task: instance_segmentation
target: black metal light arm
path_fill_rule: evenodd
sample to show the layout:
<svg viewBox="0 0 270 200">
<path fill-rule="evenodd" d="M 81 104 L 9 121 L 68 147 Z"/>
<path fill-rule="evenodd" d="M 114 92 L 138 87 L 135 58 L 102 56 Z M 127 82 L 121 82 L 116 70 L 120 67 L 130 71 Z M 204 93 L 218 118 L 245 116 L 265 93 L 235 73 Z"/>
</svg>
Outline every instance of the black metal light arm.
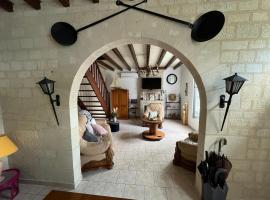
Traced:
<svg viewBox="0 0 270 200">
<path fill-rule="evenodd" d="M 54 103 L 55 101 L 56 103 L 57 104 L 55 105 L 60 106 L 60 96 L 58 95 L 56 95 L 56 99 L 55 100 L 52 98 L 52 94 L 51 93 L 47 94 L 49 95 L 51 104 L 53 109 L 54 114 L 57 122 L 58 127 L 59 126 L 59 122 L 55 108 Z M 49 90 L 48 84 L 47 83 L 46 85 L 48 92 Z"/>
<path fill-rule="evenodd" d="M 124 3 L 122 1 L 118 0 L 117 2 L 117 6 L 118 5 L 124 6 L 128 8 L 132 8 L 136 10 L 150 14 L 156 16 L 169 20 L 179 23 L 186 25 L 191 28 L 193 27 L 193 24 L 189 22 L 178 19 L 168 16 L 158 13 L 144 9 L 138 7 L 134 7 Z"/>
<path fill-rule="evenodd" d="M 224 125 L 224 124 L 226 120 L 229 109 L 229 108 L 231 104 L 232 96 L 234 95 L 230 95 L 229 100 L 227 101 L 225 101 L 225 95 L 221 95 L 220 98 L 220 108 L 224 108 L 226 102 L 227 104 L 227 105 L 223 121 L 221 129 L 222 132 Z M 222 106 L 224 107 L 221 107 Z"/>
<path fill-rule="evenodd" d="M 56 111 L 55 109 L 54 102 L 56 102 L 56 105 L 59 106 L 60 106 L 60 96 L 58 95 L 56 95 L 56 99 L 54 101 L 51 94 L 49 94 L 50 100 L 54 113 L 58 126 L 59 126 L 59 123 Z"/>
</svg>

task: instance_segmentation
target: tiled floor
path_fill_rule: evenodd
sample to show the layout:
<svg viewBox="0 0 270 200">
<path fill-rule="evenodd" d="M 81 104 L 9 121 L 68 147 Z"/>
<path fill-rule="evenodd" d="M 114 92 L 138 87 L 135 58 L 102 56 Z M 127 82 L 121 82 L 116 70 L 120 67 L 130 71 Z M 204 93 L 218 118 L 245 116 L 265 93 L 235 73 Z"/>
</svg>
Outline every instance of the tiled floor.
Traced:
<svg viewBox="0 0 270 200">
<path fill-rule="evenodd" d="M 168 120 L 165 121 L 163 131 L 166 132 L 166 136 L 163 140 L 154 142 L 143 140 L 140 133 L 148 128 L 140 126 L 140 121 L 134 121 L 128 120 L 126 121 L 121 121 L 121 131 L 117 133 L 113 133 L 114 144 L 115 148 L 114 167 L 112 170 L 100 169 L 85 173 L 83 180 L 76 189 L 75 192 L 118 197 L 133 199 L 148 200 L 194 200 L 198 199 L 194 187 L 195 175 L 192 173 L 172 164 L 175 146 L 175 142 L 179 140 L 187 137 L 187 133 L 191 131 L 188 127 L 181 125 L 178 121 Z M 56 189 L 61 190 L 61 188 L 55 188 L 46 186 L 42 186 L 21 184 L 21 191 L 15 200 L 38 200 L 43 199 L 46 194 L 52 189 Z"/>
</svg>

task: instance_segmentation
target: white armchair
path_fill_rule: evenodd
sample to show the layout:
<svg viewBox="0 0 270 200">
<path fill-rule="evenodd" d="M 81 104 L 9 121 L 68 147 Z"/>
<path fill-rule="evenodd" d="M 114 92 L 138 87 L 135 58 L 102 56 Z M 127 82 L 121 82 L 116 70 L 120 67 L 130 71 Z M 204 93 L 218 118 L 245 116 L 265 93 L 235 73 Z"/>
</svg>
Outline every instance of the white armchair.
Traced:
<svg viewBox="0 0 270 200">
<path fill-rule="evenodd" d="M 104 167 L 110 170 L 113 166 L 113 157 L 114 153 L 112 147 L 112 136 L 111 132 L 110 127 L 106 122 L 97 122 L 107 130 L 108 134 L 104 136 L 102 136 L 101 140 L 97 142 L 89 142 L 83 139 L 82 137 L 86 129 L 86 127 L 87 119 L 85 115 L 83 115 L 79 117 L 80 140 L 81 162 L 81 167 L 82 171 L 85 171 L 93 168 Z"/>
</svg>

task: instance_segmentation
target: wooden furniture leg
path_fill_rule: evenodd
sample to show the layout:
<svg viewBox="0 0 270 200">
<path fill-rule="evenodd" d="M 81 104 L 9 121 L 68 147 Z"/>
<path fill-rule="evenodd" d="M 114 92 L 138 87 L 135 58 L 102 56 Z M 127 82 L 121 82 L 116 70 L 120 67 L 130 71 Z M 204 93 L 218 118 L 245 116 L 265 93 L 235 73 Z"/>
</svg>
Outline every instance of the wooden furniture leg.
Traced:
<svg viewBox="0 0 270 200">
<path fill-rule="evenodd" d="M 105 153 L 106 154 L 106 158 L 100 161 L 91 161 L 87 163 L 82 166 L 81 171 L 83 172 L 93 169 L 101 167 L 103 167 L 107 169 L 112 169 L 113 165 L 114 165 L 113 160 L 114 153 L 112 147 L 113 146 L 110 146 Z"/>
</svg>

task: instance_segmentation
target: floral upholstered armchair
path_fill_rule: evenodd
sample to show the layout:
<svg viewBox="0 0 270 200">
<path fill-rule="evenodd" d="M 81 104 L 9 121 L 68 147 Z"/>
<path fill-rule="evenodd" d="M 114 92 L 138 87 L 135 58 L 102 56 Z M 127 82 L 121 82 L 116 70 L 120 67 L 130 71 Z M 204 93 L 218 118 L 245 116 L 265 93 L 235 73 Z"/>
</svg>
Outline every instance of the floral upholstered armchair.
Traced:
<svg viewBox="0 0 270 200">
<path fill-rule="evenodd" d="M 160 103 L 150 103 L 146 108 L 146 110 L 145 110 L 143 118 L 155 120 L 159 120 L 163 122 L 164 120 L 164 106 Z M 159 128 L 162 128 L 162 123 L 160 123 L 159 126 Z"/>
</svg>

